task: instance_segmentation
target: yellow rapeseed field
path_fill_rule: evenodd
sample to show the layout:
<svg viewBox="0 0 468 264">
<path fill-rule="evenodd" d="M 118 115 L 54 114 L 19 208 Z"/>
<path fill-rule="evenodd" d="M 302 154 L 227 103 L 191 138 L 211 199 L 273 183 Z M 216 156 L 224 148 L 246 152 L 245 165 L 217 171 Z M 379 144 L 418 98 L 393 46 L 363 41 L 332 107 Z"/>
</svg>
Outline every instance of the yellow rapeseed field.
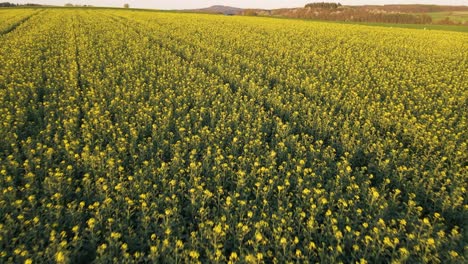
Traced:
<svg viewBox="0 0 468 264">
<path fill-rule="evenodd" d="M 280 19 L 104 9 L 0 9 L 0 263 L 355 263 L 466 263 L 468 251 L 467 206 L 468 157 L 468 33 L 375 27 Z"/>
</svg>

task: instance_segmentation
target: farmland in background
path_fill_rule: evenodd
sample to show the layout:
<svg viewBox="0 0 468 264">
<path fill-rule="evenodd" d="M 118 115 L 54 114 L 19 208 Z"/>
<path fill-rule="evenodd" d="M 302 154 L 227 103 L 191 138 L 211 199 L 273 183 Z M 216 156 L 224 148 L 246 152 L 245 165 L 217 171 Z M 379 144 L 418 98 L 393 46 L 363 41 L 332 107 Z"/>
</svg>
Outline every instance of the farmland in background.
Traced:
<svg viewBox="0 0 468 264">
<path fill-rule="evenodd" d="M 423 24 L 403 24 L 381 23 L 377 23 L 355 22 L 341 22 L 337 21 L 333 23 L 349 24 L 367 26 L 372 26 L 392 28 L 405 28 L 409 29 L 428 30 L 435 30 L 448 31 L 461 32 L 468 33 L 468 27 L 466 26 L 451 25 L 441 24 L 431 24 L 427 25 Z"/>
<path fill-rule="evenodd" d="M 448 20 L 463 24 L 468 24 L 468 11 L 454 11 L 450 12 L 440 12 L 428 13 L 432 18 L 435 23 L 445 20 Z"/>
<path fill-rule="evenodd" d="M 466 199 L 468 164 L 468 33 L 381 27 L 280 19 L 101 9 L 16 9 L 0 10 L 0 172 L 0 263 L 115 263 L 119 262 L 200 263 L 226 262 L 237 263 L 290 263 L 294 262 L 349 263 L 466 263 L 468 205 Z"/>
<path fill-rule="evenodd" d="M 339 21 L 361 23 L 374 23 L 430 25 L 433 24 L 467 26 L 468 24 L 466 15 L 468 12 L 468 6 L 419 5 L 414 5 L 410 4 L 402 5 L 374 5 L 352 6 L 344 6 L 338 3 L 311 3 L 303 7 L 275 9 L 270 10 L 260 9 L 245 9 L 241 11 L 234 9 L 225 12 L 233 12 L 236 14 L 240 14 L 252 16 L 269 16 L 332 21 Z M 214 13 L 224 9 L 216 8 L 209 9 L 199 9 L 199 11 L 205 11 L 209 10 Z M 230 10 L 227 6 L 224 10 Z"/>
</svg>

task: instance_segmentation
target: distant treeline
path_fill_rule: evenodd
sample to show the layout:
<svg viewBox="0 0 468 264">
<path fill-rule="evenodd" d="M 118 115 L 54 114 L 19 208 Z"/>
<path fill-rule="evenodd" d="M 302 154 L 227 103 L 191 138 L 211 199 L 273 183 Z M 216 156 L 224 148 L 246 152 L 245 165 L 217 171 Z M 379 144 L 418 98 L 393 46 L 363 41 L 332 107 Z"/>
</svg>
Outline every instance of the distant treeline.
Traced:
<svg viewBox="0 0 468 264">
<path fill-rule="evenodd" d="M 39 4 L 28 3 L 24 4 L 16 4 L 8 2 L 2 2 L 1 4 L 0 2 L 0 7 L 27 7 L 29 6 L 34 7 L 38 7 L 43 6 L 45 5 Z M 67 3 L 63 6 L 68 7 L 94 7 L 91 5 L 79 5 L 75 4 Z"/>
<path fill-rule="evenodd" d="M 320 10 L 320 11 L 304 8 L 306 9 L 297 9 L 292 12 L 288 12 L 286 16 L 298 18 L 304 18 L 324 20 L 344 21 L 361 22 L 391 23 L 418 24 L 428 24 L 432 23 L 432 18 L 426 14 L 414 14 L 390 12 L 369 11 L 362 9 L 346 8 L 334 10 Z"/>
<path fill-rule="evenodd" d="M 335 9 L 327 8 L 298 8 L 266 10 L 252 9 L 246 9 L 239 14 L 249 16 L 270 16 L 320 20 L 354 22 L 388 23 L 403 24 L 434 24 L 457 25 L 468 25 L 468 21 L 460 22 L 452 20 L 448 17 L 442 20 L 434 21 L 432 17 L 424 12 L 407 13 L 405 12 L 381 10 L 381 7 L 374 9 L 369 6 L 363 7 L 358 7 L 342 6 Z M 457 7 L 457 10 L 466 10 L 468 7 Z M 439 8 L 439 10 L 445 10 L 445 8 Z"/>
<path fill-rule="evenodd" d="M 431 16 L 424 14 L 414 14 L 379 11 L 371 11 L 363 9 L 348 8 L 328 9 L 299 8 L 297 9 L 287 9 L 265 10 L 257 10 L 249 9 L 244 11 L 241 15 L 254 16 L 258 15 L 269 16 L 275 16 L 295 18 L 323 20 L 338 21 L 361 22 L 390 23 L 413 24 L 431 24 L 432 20 Z"/>
<path fill-rule="evenodd" d="M 91 5 L 81 5 L 69 3 L 67 3 L 63 6 L 68 7 L 94 7 Z"/>
<path fill-rule="evenodd" d="M 448 18 L 434 22 L 432 18 L 428 13 L 435 12 L 445 12 L 468 11 L 468 6 L 453 6 L 431 5 L 380 5 L 348 6 L 342 6 L 340 3 L 328 2 L 307 3 L 304 8 L 288 8 L 268 10 L 252 9 L 245 9 L 241 15 L 256 16 L 254 15 L 267 16 L 272 16 L 321 20 L 357 22 L 389 23 L 408 24 L 435 24 L 468 25 L 468 21 L 464 23 L 453 21 Z"/>
<path fill-rule="evenodd" d="M 305 8 L 315 8 L 332 9 L 336 9 L 342 6 L 341 3 L 330 3 L 323 2 L 319 3 L 310 3 L 305 5 Z"/>
<path fill-rule="evenodd" d="M 2 2 L 1 4 L 0 2 L 0 7 L 13 7 L 30 6 L 43 6 L 40 4 L 27 3 L 25 4 L 16 4 L 8 2 Z"/>
</svg>

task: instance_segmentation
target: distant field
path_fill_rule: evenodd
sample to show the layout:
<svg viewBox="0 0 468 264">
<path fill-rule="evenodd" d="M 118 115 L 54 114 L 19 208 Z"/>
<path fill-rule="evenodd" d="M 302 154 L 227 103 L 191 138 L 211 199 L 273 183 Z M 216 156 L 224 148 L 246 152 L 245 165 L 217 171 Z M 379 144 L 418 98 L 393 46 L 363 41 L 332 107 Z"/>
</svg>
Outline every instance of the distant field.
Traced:
<svg viewBox="0 0 468 264">
<path fill-rule="evenodd" d="M 261 16 L 261 17 L 274 19 L 287 20 L 305 21 L 309 22 L 318 23 L 332 23 L 352 25 L 358 25 L 371 26 L 393 28 L 403 28 L 425 30 L 423 29 L 429 30 L 446 31 L 461 32 L 468 33 L 468 26 L 450 25 L 438 25 L 426 24 L 428 25 L 420 24 L 401 24 L 381 23 L 359 22 L 330 21 L 318 20 L 307 19 L 299 18 L 277 17 L 265 16 Z"/>
<path fill-rule="evenodd" d="M 467 263 L 468 114 L 468 33 L 256 17 L 210 15 L 117 9 L 23 8 L 0 11 L 0 263 L 415 263 Z"/>
<path fill-rule="evenodd" d="M 456 11 L 452 11 L 454 12 L 440 12 L 428 13 L 432 18 L 434 22 L 436 22 L 442 20 L 443 20 L 448 17 L 452 21 L 464 23 L 468 21 L 468 12 Z"/>
<path fill-rule="evenodd" d="M 448 25 L 432 25 L 410 24 L 400 24 L 378 23 L 368 23 L 348 22 L 337 22 L 335 23 L 352 24 L 360 25 L 375 26 L 381 27 L 400 28 L 416 29 L 423 30 L 452 31 L 457 32 L 461 32 L 468 33 L 468 26 Z"/>
</svg>

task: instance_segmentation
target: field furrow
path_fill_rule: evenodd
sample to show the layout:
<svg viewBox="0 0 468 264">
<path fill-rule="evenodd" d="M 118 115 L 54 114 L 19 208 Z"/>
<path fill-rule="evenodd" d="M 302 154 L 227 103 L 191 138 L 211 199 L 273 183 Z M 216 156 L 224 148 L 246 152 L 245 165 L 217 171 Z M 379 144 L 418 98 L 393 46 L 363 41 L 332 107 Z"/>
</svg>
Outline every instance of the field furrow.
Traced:
<svg viewBox="0 0 468 264">
<path fill-rule="evenodd" d="M 40 10 L 21 10 L 21 12 L 14 12 L 16 11 L 5 13 L 0 15 L 0 36 L 5 35 L 13 31 L 22 24 L 26 22 L 32 17 L 40 13 L 42 11 Z"/>
</svg>

